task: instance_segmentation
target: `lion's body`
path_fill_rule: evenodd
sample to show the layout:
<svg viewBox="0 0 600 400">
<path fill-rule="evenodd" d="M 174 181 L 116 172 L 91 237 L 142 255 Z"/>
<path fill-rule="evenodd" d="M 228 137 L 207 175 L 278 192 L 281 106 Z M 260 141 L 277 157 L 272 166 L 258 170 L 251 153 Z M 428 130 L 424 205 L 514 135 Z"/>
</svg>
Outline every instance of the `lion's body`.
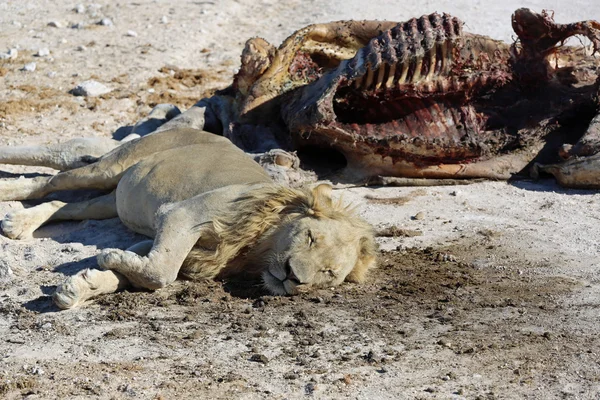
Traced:
<svg viewBox="0 0 600 400">
<path fill-rule="evenodd" d="M 155 216 L 159 208 L 165 204 L 178 202 L 211 192 L 210 196 L 202 200 L 203 207 L 201 220 L 206 221 L 212 220 L 223 204 L 228 202 L 237 196 L 250 184 L 271 184 L 269 177 L 261 167 L 242 151 L 230 143 L 227 139 L 210 134 L 206 134 L 209 138 L 206 143 L 192 144 L 156 153 L 138 162 L 127 170 L 119 182 L 116 192 L 117 209 L 120 218 L 126 226 L 135 231 L 151 237 L 155 236 Z"/>
<path fill-rule="evenodd" d="M 121 145 L 94 163 L 49 177 L 3 181 L 0 190 L 5 199 L 37 199 L 53 191 L 90 188 L 113 190 L 110 194 L 87 201 L 69 204 L 53 201 L 7 215 L 2 224 L 3 232 L 13 239 L 29 238 L 34 230 L 48 221 L 63 219 L 100 219 L 118 216 L 129 228 L 154 239 L 134 245 L 127 250 L 107 249 L 97 256 L 99 264 L 105 271 L 85 269 L 57 288 L 54 298 L 60 308 L 70 308 L 101 293 L 109 293 L 128 286 L 156 289 L 170 284 L 180 275 L 196 279 L 225 278 L 233 275 L 262 276 L 266 289 L 275 294 L 292 294 L 304 288 L 334 286 L 346 280 L 360 281 L 375 262 L 373 234 L 369 225 L 331 197 L 331 187 L 322 184 L 314 189 L 294 189 L 273 183 L 262 167 L 225 138 L 194 129 L 179 128 L 153 134 Z"/>
</svg>

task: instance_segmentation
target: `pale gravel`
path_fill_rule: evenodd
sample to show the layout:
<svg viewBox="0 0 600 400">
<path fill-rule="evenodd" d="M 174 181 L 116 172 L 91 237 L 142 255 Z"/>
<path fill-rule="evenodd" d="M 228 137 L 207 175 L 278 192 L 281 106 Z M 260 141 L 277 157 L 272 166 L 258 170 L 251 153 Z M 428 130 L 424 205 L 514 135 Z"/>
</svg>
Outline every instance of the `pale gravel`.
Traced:
<svg viewBox="0 0 600 400">
<path fill-rule="evenodd" d="M 126 73 L 130 87 L 138 87 L 166 64 L 186 68 L 224 69 L 231 75 L 239 65 L 239 55 L 247 38 L 260 35 L 276 45 L 296 29 L 310 23 L 342 19 L 385 19 L 398 21 L 436 11 L 452 13 L 466 22 L 466 30 L 511 42 L 510 13 L 520 6 L 554 10 L 557 21 L 568 22 L 592 18 L 600 20 L 600 7 L 595 0 L 549 1 L 424 1 L 290 0 L 229 0 L 210 2 L 179 2 L 142 0 L 116 3 L 99 0 L 100 8 L 65 0 L 47 1 L 23 0 L 0 2 L 0 51 L 16 48 L 27 55 L 43 47 L 51 48 L 53 58 L 40 60 L 35 71 L 25 74 L 12 73 L 0 78 L 0 102 L 23 96 L 14 86 L 29 85 L 52 88 L 65 92 L 90 76 L 104 82 Z M 527 273 L 551 277 L 562 276 L 580 283 L 579 288 L 555 301 L 575 311 L 554 322 L 564 332 L 583 330 L 590 335 L 600 335 L 597 312 L 600 302 L 600 198 L 599 192 L 562 189 L 551 181 L 535 182 L 487 182 L 458 187 L 404 188 L 352 188 L 335 192 L 358 204 L 361 214 L 377 227 L 394 225 L 423 232 L 422 236 L 380 241 L 383 249 L 440 246 L 462 238 L 493 234 L 505 253 L 530 262 Z M 139 240 L 139 236 L 125 230 L 117 220 L 59 224 L 42 229 L 37 240 L 16 242 L 0 236 L 0 281 L 10 279 L 14 283 L 0 287 L 0 302 L 21 305 L 40 296 L 44 287 L 58 284 L 64 276 L 46 269 L 83 259 L 79 264 L 62 269 L 66 274 L 94 264 L 92 257 L 100 248 L 125 245 Z M 76 118 L 59 108 L 0 122 L 0 145 L 31 144 L 61 141 L 80 136 L 109 136 L 121 126 L 134 124 L 149 109 L 125 98 L 107 100 L 95 111 L 82 106 Z M 461 398 L 451 394 L 429 394 L 418 389 L 429 381 L 417 371 L 404 370 L 413 380 L 411 386 L 398 388 L 401 373 L 376 376 L 353 393 L 356 398 Z M 28 342 L 27 346 L 18 346 L 0 340 L 0 362 L 30 363 L 34 360 L 65 360 L 70 358 L 62 344 L 42 341 Z M 575 379 L 566 379 L 562 389 L 548 393 L 542 388 L 513 387 L 515 391 L 498 394 L 502 398 L 558 398 L 571 395 L 581 398 L 596 398 L 600 392 L 598 382 L 585 385 Z M 106 348 L 92 359 L 135 360 L 149 354 L 133 339 L 124 341 L 119 348 Z M 285 397 L 289 383 L 246 370 L 280 397 Z M 412 200 L 401 206 L 369 204 L 364 198 L 366 194 L 381 197 L 414 196 Z M 235 357 L 239 349 L 226 345 L 218 347 L 206 346 L 207 357 Z M 108 328 L 88 326 L 77 333 L 77 338 L 95 337 Z M 492 386 L 500 382 L 493 376 L 477 376 L 477 361 L 473 363 L 473 380 Z M 98 25 L 88 29 L 70 29 L 63 26 L 91 26 L 99 18 L 111 18 L 117 28 Z M 33 171 L 50 172 L 42 169 L 0 166 L 0 171 L 16 174 Z M 0 339 L 9 332 L 13 321 L 0 314 Z M 0 215 L 24 206 L 18 202 L 0 203 Z M 514 267 L 512 257 L 494 261 L 496 266 Z M 423 360 L 438 359 L 440 355 L 424 349 Z M 573 371 L 598 367 L 575 362 Z M 139 48 L 151 43 L 151 51 L 141 55 Z M 76 311 L 70 317 L 94 318 Z M 421 220 L 410 219 L 420 212 L 425 216 Z M 297 393 L 289 398 L 306 398 Z M 128 30 L 138 34 L 126 37 Z M 31 32 L 45 32 L 41 37 Z"/>
</svg>

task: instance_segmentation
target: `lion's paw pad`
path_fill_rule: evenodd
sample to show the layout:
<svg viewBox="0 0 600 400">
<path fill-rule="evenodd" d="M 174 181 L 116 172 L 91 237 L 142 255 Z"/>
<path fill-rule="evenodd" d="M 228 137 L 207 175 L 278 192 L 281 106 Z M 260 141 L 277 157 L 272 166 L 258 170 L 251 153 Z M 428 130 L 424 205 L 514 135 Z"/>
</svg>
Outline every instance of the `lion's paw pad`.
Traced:
<svg viewBox="0 0 600 400">
<path fill-rule="evenodd" d="M 39 226 L 27 210 L 21 210 L 7 214 L 5 218 L 2 221 L 1 225 L 4 235 L 9 238 L 18 240 L 31 239 L 33 233 Z"/>
<path fill-rule="evenodd" d="M 92 271 L 94 270 L 86 269 L 73 276 L 71 276 L 63 283 L 58 286 L 52 297 L 55 304 L 62 309 L 69 309 L 78 305 L 90 297 L 91 293 L 94 289 L 90 283 L 88 275 L 94 272 Z"/>
</svg>

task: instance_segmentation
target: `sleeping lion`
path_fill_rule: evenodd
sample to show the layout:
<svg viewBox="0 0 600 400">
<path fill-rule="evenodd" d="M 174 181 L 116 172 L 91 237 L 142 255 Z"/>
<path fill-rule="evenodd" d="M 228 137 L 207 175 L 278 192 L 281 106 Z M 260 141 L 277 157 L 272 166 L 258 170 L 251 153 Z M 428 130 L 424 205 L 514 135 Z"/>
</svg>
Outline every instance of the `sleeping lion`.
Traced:
<svg viewBox="0 0 600 400">
<path fill-rule="evenodd" d="M 139 243 L 126 250 L 105 249 L 96 257 L 102 270 L 86 269 L 71 277 L 58 287 L 53 297 L 58 307 L 65 309 L 75 307 L 96 296 L 130 287 L 157 289 L 170 284 L 178 277 L 197 279 L 224 279 L 235 276 L 262 278 L 266 290 L 275 295 L 293 294 L 313 287 L 332 287 L 346 281 L 361 281 L 375 264 L 376 252 L 371 226 L 339 202 L 331 200 L 331 186 L 322 184 L 312 189 L 296 189 L 274 184 L 264 170 L 247 155 L 225 138 L 199 130 L 178 128 L 151 135 L 123 144 L 94 163 L 52 176 L 0 181 L 0 197 L 4 200 L 20 200 L 40 198 L 54 191 L 92 188 L 114 190 L 109 194 L 78 203 L 52 201 L 8 214 L 2 222 L 3 234 L 14 239 L 30 238 L 35 229 L 50 221 L 61 220 L 104 219 L 118 216 L 128 228 L 155 239 Z"/>
</svg>

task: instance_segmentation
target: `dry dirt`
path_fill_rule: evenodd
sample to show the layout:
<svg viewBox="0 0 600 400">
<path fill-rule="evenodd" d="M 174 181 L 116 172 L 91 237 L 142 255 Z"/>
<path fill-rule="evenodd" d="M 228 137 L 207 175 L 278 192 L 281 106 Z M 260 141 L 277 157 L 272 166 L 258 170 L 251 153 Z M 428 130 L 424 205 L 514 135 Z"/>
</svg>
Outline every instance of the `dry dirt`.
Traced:
<svg viewBox="0 0 600 400">
<path fill-rule="evenodd" d="M 381 250 L 379 266 L 366 283 L 292 297 L 273 297 L 261 292 L 259 283 L 219 282 L 201 283 L 181 282 L 158 292 L 127 292 L 103 297 L 86 307 L 61 313 L 48 297 L 65 276 L 95 265 L 94 255 L 103 247 L 125 248 L 142 239 L 115 220 L 59 223 L 42 228 L 33 240 L 18 242 L 0 236 L 0 271 L 9 267 L 13 274 L 0 277 L 0 399 L 234 398 L 483 399 L 600 399 L 600 192 L 561 189 L 551 181 L 527 182 L 486 182 L 456 187 L 406 188 L 350 188 L 337 191 L 377 228 Z M 48 143 L 83 136 L 122 136 L 157 103 L 170 102 L 183 109 L 231 82 L 245 39 L 259 35 L 276 44 L 301 25 L 344 18 L 372 18 L 400 20 L 435 11 L 453 12 L 467 22 L 467 29 L 510 41 L 510 12 L 519 6 L 554 9 L 557 21 L 600 19 L 600 7 L 591 1 L 467 2 L 399 2 L 238 0 L 177 2 L 156 0 L 81 2 L 86 12 L 74 12 L 77 1 L 0 1 L 0 54 L 18 46 L 18 58 L 0 61 L 0 145 Z M 111 87 L 114 91 L 98 98 L 75 97 L 68 93 L 78 83 L 93 78 Z M 53 170 L 0 165 L 0 178 L 49 173 Z M 36 202 L 0 202 L 0 215 Z M 29 62 L 37 62 L 33 73 L 20 70 Z M 50 50 L 50 56 L 34 56 L 44 46 Z M 103 18 L 111 18 L 113 26 L 96 25 Z M 52 196 L 74 200 L 73 192 Z"/>
</svg>

